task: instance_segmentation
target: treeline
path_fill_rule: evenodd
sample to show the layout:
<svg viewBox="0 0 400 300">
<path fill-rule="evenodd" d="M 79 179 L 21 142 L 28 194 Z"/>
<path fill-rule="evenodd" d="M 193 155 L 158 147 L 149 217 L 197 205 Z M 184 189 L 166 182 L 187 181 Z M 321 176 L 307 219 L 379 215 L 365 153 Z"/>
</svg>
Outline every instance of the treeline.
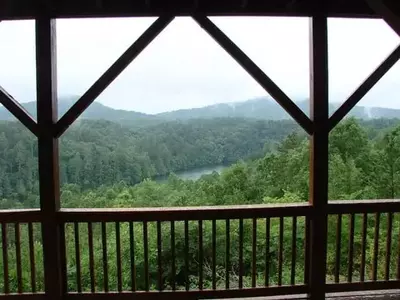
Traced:
<svg viewBox="0 0 400 300">
<path fill-rule="evenodd" d="M 191 120 L 184 122 L 170 122 L 142 128 L 128 128 L 112 122 L 104 121 L 83 120 L 70 128 L 60 141 L 60 174 L 62 186 L 69 184 L 77 184 L 79 191 L 105 186 L 109 186 L 122 182 L 128 185 L 134 185 L 146 179 L 179 171 L 214 165 L 229 164 L 241 160 L 260 158 L 277 147 L 275 145 L 291 132 L 299 133 L 297 139 L 302 139 L 306 137 L 294 121 L 269 121 L 234 118 L 219 118 L 208 120 Z M 9 207 L 13 205 L 28 207 L 38 207 L 38 190 L 37 141 L 21 124 L 14 122 L 0 122 L 0 191 L 1 207 Z M 378 151 L 381 147 L 374 142 L 382 133 L 395 125 L 398 120 L 379 119 L 368 121 L 359 121 L 360 130 L 367 146 L 362 152 L 372 148 Z M 333 154 L 332 158 L 336 164 L 347 163 L 347 159 L 342 152 L 340 159 Z M 276 178 L 276 182 L 289 178 L 280 171 Z M 302 186 L 302 194 L 306 193 L 308 187 Z M 392 198 L 395 190 L 386 196 Z M 331 144 L 337 143 L 332 137 Z M 274 191 L 276 184 L 269 188 Z M 367 172 L 368 165 L 362 169 Z M 333 132 L 340 132 L 339 128 Z"/>
<path fill-rule="evenodd" d="M 64 205 L 68 207 L 106 207 L 118 205 L 119 207 L 172 206 L 251 204 L 274 201 L 290 195 L 299 201 L 307 201 L 309 196 L 309 140 L 304 135 L 294 132 L 277 144 L 261 158 L 245 161 L 239 161 L 219 174 L 215 172 L 209 175 L 203 175 L 198 181 L 182 180 L 172 174 L 166 183 L 161 184 L 149 179 L 135 185 L 130 185 L 124 182 L 83 192 L 79 185 L 73 184 L 65 185 L 62 190 Z M 377 133 L 371 133 L 367 126 L 363 126 L 355 119 L 347 119 L 331 132 L 329 144 L 329 199 L 391 199 L 400 197 L 400 126 L 385 129 Z"/>
<path fill-rule="evenodd" d="M 111 185 L 122 181 L 129 185 L 136 184 L 144 179 L 167 174 L 178 171 L 220 164 L 228 164 L 244 158 L 262 156 L 265 152 L 264 147 L 282 139 L 293 130 L 298 130 L 298 126 L 290 121 L 276 122 L 229 118 L 207 120 L 192 120 L 185 122 L 170 122 L 143 128 L 128 128 L 112 122 L 104 121 L 83 120 L 70 128 L 60 141 L 60 170 L 61 184 L 78 184 L 81 189 L 90 189 L 105 185 Z M 33 206 L 37 200 L 38 190 L 37 141 L 21 124 L 14 122 L 0 122 L 0 198 L 10 199 L 21 203 L 27 207 Z"/>
</svg>

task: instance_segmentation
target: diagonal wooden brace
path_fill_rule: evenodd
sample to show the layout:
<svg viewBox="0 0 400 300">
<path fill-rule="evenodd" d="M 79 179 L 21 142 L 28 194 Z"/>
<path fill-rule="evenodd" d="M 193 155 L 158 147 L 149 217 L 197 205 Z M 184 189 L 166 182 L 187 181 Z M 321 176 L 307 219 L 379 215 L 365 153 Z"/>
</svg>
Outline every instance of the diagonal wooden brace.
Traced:
<svg viewBox="0 0 400 300">
<path fill-rule="evenodd" d="M 313 123 L 301 109 L 274 83 L 253 61 L 210 20 L 205 16 L 193 16 L 193 18 L 216 42 L 233 58 L 238 62 L 240 66 L 244 69 L 274 98 L 297 123 L 301 125 L 308 134 L 312 134 L 313 130 Z"/>
<path fill-rule="evenodd" d="M 161 16 L 117 59 L 114 63 L 85 93 L 64 115 L 56 124 L 55 137 L 60 137 L 67 129 L 93 102 L 126 68 L 169 24 L 174 18 L 173 16 Z"/>
<path fill-rule="evenodd" d="M 352 94 L 335 112 L 329 119 L 329 130 L 332 130 L 357 104 L 376 84 L 396 63 L 400 58 L 400 46 L 398 46 L 381 64 Z"/>
<path fill-rule="evenodd" d="M 21 105 L 9 94 L 0 86 L 0 103 L 11 113 L 22 123 L 36 136 L 38 135 L 37 128 L 37 124 L 33 117 L 26 111 L 22 105 Z"/>
</svg>

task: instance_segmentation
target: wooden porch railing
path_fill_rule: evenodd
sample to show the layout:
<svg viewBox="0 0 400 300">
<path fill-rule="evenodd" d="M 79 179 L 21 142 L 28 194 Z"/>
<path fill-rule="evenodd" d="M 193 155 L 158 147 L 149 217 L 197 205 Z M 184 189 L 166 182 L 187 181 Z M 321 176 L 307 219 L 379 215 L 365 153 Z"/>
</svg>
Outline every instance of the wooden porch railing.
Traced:
<svg viewBox="0 0 400 300">
<path fill-rule="evenodd" d="M 310 257 L 310 223 L 314 218 L 312 206 L 307 203 L 301 204 L 210 207 L 127 209 L 64 209 L 57 213 L 57 221 L 61 234 L 62 283 L 65 288 L 65 299 L 126 299 L 134 297 L 139 299 L 168 298 L 180 295 L 187 299 L 241 297 L 304 294 L 309 292 L 310 266 L 314 257 Z M 400 221 L 399 201 L 395 200 L 361 201 L 333 201 L 328 204 L 327 281 L 324 291 L 329 292 L 387 289 L 399 288 L 400 280 L 400 233 L 393 230 Z M 1 270 L 0 282 L 2 299 L 44 299 L 43 256 L 40 225 L 43 215 L 37 210 L 7 211 L 0 211 L 1 229 Z M 83 262 L 84 254 L 88 259 Z"/>
</svg>

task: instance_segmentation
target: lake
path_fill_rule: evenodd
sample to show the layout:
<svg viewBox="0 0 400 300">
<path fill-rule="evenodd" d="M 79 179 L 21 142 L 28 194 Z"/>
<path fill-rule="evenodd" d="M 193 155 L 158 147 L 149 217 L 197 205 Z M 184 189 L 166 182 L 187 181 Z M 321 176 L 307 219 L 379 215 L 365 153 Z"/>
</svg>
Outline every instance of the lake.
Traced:
<svg viewBox="0 0 400 300">
<path fill-rule="evenodd" d="M 214 171 L 219 173 L 223 170 L 229 167 L 230 166 L 222 165 L 215 165 L 217 166 L 213 166 L 198 168 L 190 170 L 174 172 L 179 178 L 186 180 L 195 180 L 199 179 L 202 175 L 210 174 L 214 172 Z M 167 180 L 169 176 L 161 176 L 154 179 L 154 180 L 158 182 L 163 182 Z"/>
</svg>

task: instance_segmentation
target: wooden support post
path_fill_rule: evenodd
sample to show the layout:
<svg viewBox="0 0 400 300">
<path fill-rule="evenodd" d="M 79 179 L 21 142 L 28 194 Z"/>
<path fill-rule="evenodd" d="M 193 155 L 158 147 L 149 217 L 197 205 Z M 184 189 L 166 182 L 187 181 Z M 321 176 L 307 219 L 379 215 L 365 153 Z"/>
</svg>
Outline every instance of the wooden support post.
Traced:
<svg viewBox="0 0 400 300">
<path fill-rule="evenodd" d="M 59 166 L 58 141 L 53 136 L 54 127 L 57 120 L 57 108 L 56 53 L 56 21 L 46 16 L 36 19 L 36 52 L 37 74 L 37 108 L 39 136 L 38 137 L 38 145 L 40 201 L 42 217 L 42 229 L 45 279 L 45 292 L 48 298 L 53 300 L 62 299 L 63 293 L 62 289 L 63 283 L 61 256 L 61 249 L 60 228 L 56 219 L 56 213 L 60 209 L 59 176 Z"/>
<path fill-rule="evenodd" d="M 329 113 L 328 92 L 328 73 L 327 28 L 327 18 L 323 13 L 313 16 L 310 20 L 310 106 L 311 118 L 314 124 L 314 129 L 311 138 L 310 179 L 310 202 L 313 206 L 313 210 L 311 226 L 310 253 L 310 276 L 309 280 L 310 288 L 310 299 L 315 300 L 325 299 L 327 235 L 328 182 L 328 139 L 329 135 L 328 126 Z"/>
</svg>

